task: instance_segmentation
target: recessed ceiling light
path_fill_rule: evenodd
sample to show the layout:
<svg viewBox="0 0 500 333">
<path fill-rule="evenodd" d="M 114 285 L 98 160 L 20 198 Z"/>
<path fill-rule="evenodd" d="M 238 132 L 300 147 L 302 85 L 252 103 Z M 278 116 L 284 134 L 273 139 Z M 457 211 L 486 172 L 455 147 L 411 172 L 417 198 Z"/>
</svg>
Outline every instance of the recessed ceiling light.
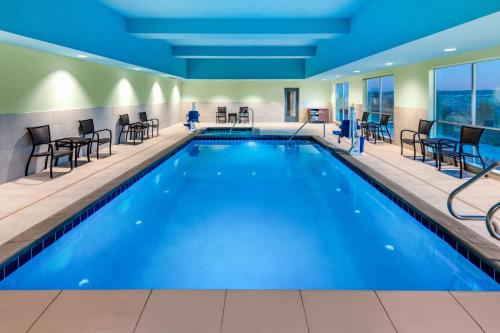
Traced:
<svg viewBox="0 0 500 333">
<path fill-rule="evenodd" d="M 352 72 L 356 73 L 360 73 L 360 70 L 355 70 Z"/>
<path fill-rule="evenodd" d="M 342 76 L 340 75 L 336 75 L 336 78 L 340 78 Z"/>
<path fill-rule="evenodd" d="M 456 48 L 446 48 L 442 51 L 447 52 L 453 52 L 457 50 Z"/>
<path fill-rule="evenodd" d="M 77 57 L 81 59 L 85 59 L 88 58 L 88 55 L 82 54 L 78 54 Z"/>
<path fill-rule="evenodd" d="M 141 71 L 143 69 L 139 67 L 133 67 L 132 69 L 137 71 Z"/>
<path fill-rule="evenodd" d="M 392 62 L 386 62 L 385 65 L 387 66 L 391 66 L 395 64 Z"/>
</svg>

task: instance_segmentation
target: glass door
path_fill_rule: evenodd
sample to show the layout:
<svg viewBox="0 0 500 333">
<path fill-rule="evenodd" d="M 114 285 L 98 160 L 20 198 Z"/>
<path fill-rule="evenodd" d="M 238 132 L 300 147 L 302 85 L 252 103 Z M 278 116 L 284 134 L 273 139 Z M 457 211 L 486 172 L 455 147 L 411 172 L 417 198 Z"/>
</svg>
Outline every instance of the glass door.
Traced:
<svg viewBox="0 0 500 333">
<path fill-rule="evenodd" d="M 285 106 L 285 122 L 298 122 L 299 118 L 299 88 L 284 88 Z"/>
</svg>

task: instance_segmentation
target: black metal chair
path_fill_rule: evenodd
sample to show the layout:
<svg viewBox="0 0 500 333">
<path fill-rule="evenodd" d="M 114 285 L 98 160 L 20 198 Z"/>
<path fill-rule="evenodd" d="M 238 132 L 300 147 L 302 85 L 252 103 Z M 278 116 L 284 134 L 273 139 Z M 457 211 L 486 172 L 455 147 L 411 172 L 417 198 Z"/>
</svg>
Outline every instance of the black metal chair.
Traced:
<svg viewBox="0 0 500 333">
<path fill-rule="evenodd" d="M 422 145 L 422 136 L 425 136 L 425 138 L 428 138 L 434 121 L 423 120 L 419 120 L 418 130 L 416 131 L 406 129 L 401 131 L 400 135 L 401 155 L 403 155 L 403 145 L 405 144 L 413 146 L 414 155 L 413 153 L 413 159 L 416 160 L 416 145 L 419 144 L 421 148 L 422 155 L 426 154 Z M 412 133 L 412 137 L 408 138 L 404 137 L 404 133 Z"/>
<path fill-rule="evenodd" d="M 369 113 L 367 112 L 363 112 L 361 121 L 360 126 L 362 134 L 366 136 L 366 131 L 368 124 Z"/>
<path fill-rule="evenodd" d="M 238 119 L 238 113 L 229 113 L 228 116 L 228 122 L 231 123 L 236 123 Z"/>
<path fill-rule="evenodd" d="M 223 123 L 227 123 L 227 109 L 224 105 L 224 107 L 217 107 L 216 119 L 216 123 L 221 123 L 221 119 Z"/>
<path fill-rule="evenodd" d="M 118 140 L 119 145 L 122 135 L 125 134 L 126 141 L 128 137 L 133 140 L 134 146 L 136 143 L 137 136 L 140 136 L 142 143 L 144 140 L 144 134 L 146 127 L 142 123 L 138 122 L 130 123 L 128 114 L 123 114 L 119 116 L 121 128 L 120 134 Z"/>
<path fill-rule="evenodd" d="M 147 131 L 150 127 L 151 129 L 151 137 L 154 137 L 154 130 L 156 127 L 157 135 L 158 137 L 159 135 L 159 119 L 155 118 L 148 119 L 147 113 L 145 112 L 139 112 L 140 122 L 145 126 Z M 149 132 L 147 133 L 148 137 L 149 137 Z"/>
<path fill-rule="evenodd" d="M 240 107 L 239 110 L 239 121 L 240 123 L 244 121 L 246 123 L 250 122 L 249 121 L 249 108 L 247 107 Z"/>
<path fill-rule="evenodd" d="M 438 167 L 440 171 L 441 169 L 442 157 L 448 157 L 453 159 L 455 167 L 457 164 L 457 159 L 458 159 L 460 170 L 460 179 L 463 175 L 463 170 L 467 170 L 466 158 L 479 158 L 483 169 L 485 168 L 485 164 L 480 154 L 480 140 L 484 130 L 483 128 L 465 126 L 461 126 L 461 130 L 460 141 L 457 141 L 449 139 L 440 139 L 438 147 Z M 464 151 L 464 146 L 470 146 L 471 150 L 471 153 Z M 474 149 L 477 150 L 477 155 L 474 154 Z M 449 148 L 453 146 L 453 150 Z"/>
<path fill-rule="evenodd" d="M 53 178 L 53 160 L 57 166 L 60 157 L 61 158 L 67 156 L 69 160 L 70 164 L 71 170 L 73 170 L 73 164 L 72 160 L 73 152 L 73 148 L 71 147 L 68 149 L 59 149 L 58 142 L 61 140 L 56 140 L 52 141 L 51 139 L 50 128 L 49 125 L 34 127 L 29 127 L 28 130 L 32 143 L 32 150 L 28 159 L 27 164 L 25 170 L 25 176 L 27 176 L 29 171 L 30 162 L 33 157 L 45 157 L 45 165 L 44 169 L 46 169 L 50 157 L 50 178 Z M 35 153 L 36 147 L 46 146 L 48 147 L 47 151 L 39 152 Z"/>
<path fill-rule="evenodd" d="M 388 127 L 390 116 L 389 114 L 381 114 L 379 123 L 372 122 L 368 122 L 366 126 L 365 131 L 367 137 L 371 134 L 372 134 L 375 141 L 375 145 L 377 142 L 377 137 L 380 141 L 380 137 L 384 142 L 385 140 L 384 133 L 388 133 L 387 134 L 389 138 L 389 141 L 392 145 L 392 140 Z"/>
<path fill-rule="evenodd" d="M 93 144 L 96 143 L 97 147 L 96 148 L 96 156 L 99 160 L 99 145 L 109 144 L 109 154 L 112 154 L 111 148 L 112 144 L 112 131 L 109 129 L 103 129 L 96 131 L 94 125 L 93 119 L 87 119 L 85 120 L 79 120 L 80 127 L 80 131 L 83 138 L 87 138 L 87 135 L 91 135 L 91 142 L 89 146 L 89 153 L 91 153 Z M 108 137 L 101 137 L 101 132 L 108 132 Z"/>
</svg>

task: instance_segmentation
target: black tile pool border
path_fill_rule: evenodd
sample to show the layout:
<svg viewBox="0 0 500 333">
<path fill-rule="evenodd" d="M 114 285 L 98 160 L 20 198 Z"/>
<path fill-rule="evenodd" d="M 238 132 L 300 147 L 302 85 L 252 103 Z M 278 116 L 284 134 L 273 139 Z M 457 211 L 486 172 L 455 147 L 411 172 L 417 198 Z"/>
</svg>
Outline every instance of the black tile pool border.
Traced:
<svg viewBox="0 0 500 333">
<path fill-rule="evenodd" d="M 210 134 L 212 135 L 215 134 L 217 135 L 224 134 L 231 130 L 231 127 L 209 127 L 207 128 L 202 129 L 197 133 L 205 135 Z M 236 132 L 234 133 L 241 132 L 246 132 L 258 134 L 260 133 L 260 129 L 259 128 L 251 127 L 235 127 L 232 129 Z"/>
<path fill-rule="evenodd" d="M 0 264 L 0 281 L 3 280 L 70 231 L 88 218 L 161 164 L 195 140 L 212 141 L 287 141 L 290 136 L 282 135 L 245 135 L 217 136 L 195 135 L 166 153 L 158 159 L 100 197 L 71 217 L 67 219 L 38 239 L 32 242 Z M 387 197 L 417 221 L 447 243 L 455 250 L 495 281 L 500 284 L 500 271 L 490 264 L 488 260 L 470 249 L 468 245 L 457 238 L 435 221 L 381 183 L 372 178 L 368 174 L 346 159 L 325 142 L 317 139 L 313 136 L 297 136 L 291 139 L 295 142 L 308 143 L 316 143 L 329 152 L 341 162 L 380 192 Z"/>
</svg>

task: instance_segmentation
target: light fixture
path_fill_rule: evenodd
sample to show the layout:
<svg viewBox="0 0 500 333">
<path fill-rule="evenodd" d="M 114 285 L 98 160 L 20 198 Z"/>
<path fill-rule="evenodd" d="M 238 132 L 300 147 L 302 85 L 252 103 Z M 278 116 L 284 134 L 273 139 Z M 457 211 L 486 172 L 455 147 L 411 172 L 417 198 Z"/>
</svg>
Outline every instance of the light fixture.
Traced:
<svg viewBox="0 0 500 333">
<path fill-rule="evenodd" d="M 391 66 L 395 64 L 392 62 L 386 62 L 385 65 L 387 66 Z"/>
<path fill-rule="evenodd" d="M 336 78 L 340 78 L 342 76 L 340 75 L 336 75 Z"/>
<path fill-rule="evenodd" d="M 456 48 L 446 48 L 442 51 L 447 52 L 453 52 L 457 50 Z"/>
<path fill-rule="evenodd" d="M 325 81 L 327 80 L 324 78 L 320 80 Z"/>
<path fill-rule="evenodd" d="M 360 70 L 355 70 L 352 72 L 356 73 L 360 73 Z"/>
<path fill-rule="evenodd" d="M 132 69 L 137 71 L 141 71 L 143 69 L 139 67 L 133 67 Z"/>
<path fill-rule="evenodd" d="M 88 55 L 82 54 L 78 54 L 77 57 L 81 59 L 85 59 L 89 57 Z"/>
</svg>

